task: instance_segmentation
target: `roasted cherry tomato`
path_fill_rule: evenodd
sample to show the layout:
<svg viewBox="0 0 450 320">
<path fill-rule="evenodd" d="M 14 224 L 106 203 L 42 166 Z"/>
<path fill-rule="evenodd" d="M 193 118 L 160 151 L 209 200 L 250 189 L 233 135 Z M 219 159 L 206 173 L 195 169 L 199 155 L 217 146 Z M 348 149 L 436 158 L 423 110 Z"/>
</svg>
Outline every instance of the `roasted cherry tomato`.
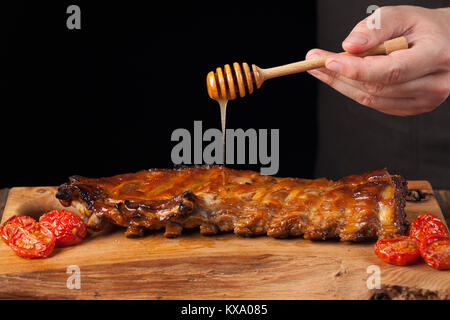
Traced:
<svg viewBox="0 0 450 320">
<path fill-rule="evenodd" d="M 386 239 L 381 239 L 376 242 L 375 247 L 375 254 L 384 261 L 392 264 L 399 265 L 405 265 L 409 264 L 413 262 L 418 258 L 419 254 L 419 246 L 416 240 L 410 237 L 404 236 L 394 238 Z"/>
<path fill-rule="evenodd" d="M 41 258 L 48 257 L 54 248 L 56 239 L 52 232 L 45 227 L 40 225 L 36 220 L 28 216 L 16 215 L 10 218 L 2 225 L 0 230 L 2 239 L 8 244 L 17 255 L 26 258 Z"/>
<path fill-rule="evenodd" d="M 449 232 L 446 227 L 444 223 L 437 217 L 432 214 L 426 213 L 422 214 L 415 218 L 410 227 L 409 236 L 414 238 L 420 242 L 432 235 L 437 235 L 450 236 Z"/>
<path fill-rule="evenodd" d="M 420 252 L 426 263 L 432 267 L 441 270 L 445 270 L 450 269 L 450 236 L 436 235 L 432 235 L 422 241 L 420 248 Z"/>
<path fill-rule="evenodd" d="M 86 225 L 80 217 L 76 214 L 70 211 L 64 210 L 54 210 L 44 214 L 40 219 L 39 223 L 47 228 L 52 231 L 56 238 L 56 247 L 63 247 L 72 245 L 80 243 L 86 235 L 87 231 Z"/>
</svg>

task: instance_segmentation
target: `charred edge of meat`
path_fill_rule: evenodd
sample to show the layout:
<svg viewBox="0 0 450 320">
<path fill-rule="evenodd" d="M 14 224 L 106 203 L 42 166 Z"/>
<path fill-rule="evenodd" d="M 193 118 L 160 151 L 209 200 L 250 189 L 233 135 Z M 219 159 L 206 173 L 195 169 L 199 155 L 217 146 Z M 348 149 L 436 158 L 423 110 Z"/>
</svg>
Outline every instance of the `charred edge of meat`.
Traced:
<svg viewBox="0 0 450 320">
<path fill-rule="evenodd" d="M 136 238 L 144 236 L 145 232 L 145 227 L 133 225 L 129 225 L 126 230 L 125 235 L 127 237 L 132 238 Z"/>
<path fill-rule="evenodd" d="M 145 210 L 154 211 L 162 210 L 175 205 L 180 205 L 179 211 L 184 213 L 192 211 L 193 207 L 193 203 L 196 199 L 196 198 L 192 191 L 186 191 L 173 198 L 161 200 L 152 200 L 145 203 L 139 202 L 139 203 L 132 200 L 124 200 L 123 202 L 127 209 L 137 209 L 141 208 Z"/>
<path fill-rule="evenodd" d="M 56 194 L 56 198 L 60 199 L 65 201 L 71 199 L 71 187 L 66 182 L 58 187 L 58 190 Z"/>
<path fill-rule="evenodd" d="M 72 195 L 71 188 L 66 184 L 62 184 L 58 189 L 58 190 L 55 196 L 56 196 L 56 198 L 65 203 L 67 203 L 67 206 L 69 206 L 72 199 L 71 198 L 71 193 Z"/>
<path fill-rule="evenodd" d="M 182 233 L 183 228 L 181 224 L 175 222 L 169 221 L 168 220 L 165 226 L 165 231 L 164 236 L 167 238 L 174 238 L 180 236 Z"/>
<path fill-rule="evenodd" d="M 406 213 L 404 209 L 406 205 L 406 196 L 408 191 L 407 182 L 403 177 L 395 175 L 397 176 L 392 176 L 392 181 L 394 185 L 395 189 L 394 200 L 395 198 L 395 216 L 396 218 L 394 223 L 399 233 L 400 234 L 405 235 L 409 227 L 409 223 L 406 217 Z"/>
<path fill-rule="evenodd" d="M 77 192 L 80 197 L 86 204 L 88 209 L 91 209 L 92 206 L 97 199 L 101 198 L 104 191 L 98 188 L 88 185 L 75 185 L 70 183 L 65 183 L 61 185 L 58 189 L 58 191 L 55 196 L 66 206 L 70 206 L 71 200 L 74 200 L 73 194 Z"/>
<path fill-rule="evenodd" d="M 370 226 L 366 226 L 360 230 L 356 232 L 354 238 L 355 236 L 356 241 L 373 241 L 378 239 L 377 233 L 378 231 L 378 227 L 374 225 L 368 225 Z"/>
<path fill-rule="evenodd" d="M 126 236 L 138 236 L 145 231 L 140 229 L 145 227 L 142 223 L 153 221 L 153 223 L 164 222 L 166 229 L 166 237 L 174 237 L 181 234 L 182 228 L 176 221 L 193 212 L 194 208 L 194 201 L 195 197 L 193 193 L 189 191 L 181 194 L 171 199 L 152 201 L 152 203 L 141 204 L 129 200 L 125 200 L 122 202 L 117 202 L 114 206 L 118 213 L 123 217 L 126 222 L 123 226 L 128 225 L 133 227 L 126 230 Z M 114 220 L 114 219 L 107 215 L 106 218 Z"/>
</svg>

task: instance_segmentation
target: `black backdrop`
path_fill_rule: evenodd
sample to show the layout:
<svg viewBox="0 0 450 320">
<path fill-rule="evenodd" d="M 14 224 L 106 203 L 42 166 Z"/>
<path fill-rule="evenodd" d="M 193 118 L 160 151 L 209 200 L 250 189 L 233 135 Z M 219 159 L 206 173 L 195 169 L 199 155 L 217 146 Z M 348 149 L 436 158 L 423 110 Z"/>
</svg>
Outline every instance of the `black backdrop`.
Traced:
<svg viewBox="0 0 450 320">
<path fill-rule="evenodd" d="M 69 175 L 106 176 L 155 167 L 172 167 L 170 152 L 175 143 L 170 141 L 171 132 L 177 128 L 186 128 L 193 132 L 193 120 L 202 120 L 204 129 L 221 127 L 218 104 L 207 96 L 205 78 L 209 71 L 228 63 L 247 61 L 264 68 L 302 60 L 309 48 L 315 47 L 315 2 L 296 1 L 289 3 L 211 2 L 200 4 L 189 2 L 134 3 L 130 1 L 107 3 L 80 1 L 40 3 L 18 1 L 6 10 L 6 89 L 2 97 L 2 155 L 0 187 L 27 185 L 56 185 L 64 182 Z M 306 73 L 268 81 L 256 94 L 229 103 L 227 122 L 228 128 L 280 128 L 280 176 L 312 177 L 316 146 L 316 80 Z M 69 30 L 66 26 L 67 6 L 75 3 L 81 7 L 81 30 Z M 234 165 L 237 169 L 258 169 L 259 165 Z"/>
</svg>

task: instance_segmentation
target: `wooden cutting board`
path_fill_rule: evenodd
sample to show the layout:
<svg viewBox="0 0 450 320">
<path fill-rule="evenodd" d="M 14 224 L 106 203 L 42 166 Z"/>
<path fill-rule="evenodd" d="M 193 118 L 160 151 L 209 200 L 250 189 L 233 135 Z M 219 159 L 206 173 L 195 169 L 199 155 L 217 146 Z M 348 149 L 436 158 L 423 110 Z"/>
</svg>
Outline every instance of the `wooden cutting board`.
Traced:
<svg viewBox="0 0 450 320">
<path fill-rule="evenodd" d="M 404 267 L 390 265 L 377 258 L 373 252 L 373 243 L 342 243 L 334 241 L 312 241 L 301 239 L 276 239 L 268 237 L 239 238 L 232 234 L 225 234 L 209 237 L 202 236 L 197 232 L 189 232 L 178 238 L 168 240 L 159 232 L 137 239 L 129 239 L 124 236 L 124 229 L 116 229 L 108 233 L 87 238 L 78 246 L 56 249 L 48 259 L 27 260 L 16 256 L 6 244 L 0 242 L 0 298 L 79 299 L 368 299 L 372 298 L 415 299 L 450 299 L 450 271 L 438 271 L 422 263 Z M 31 215 L 36 217 L 49 210 L 62 207 L 54 197 L 56 187 L 23 187 L 11 188 L 2 221 L 15 214 Z M 430 184 L 425 181 L 409 181 L 409 189 L 420 189 L 427 197 L 419 202 L 408 202 L 406 209 L 409 221 L 420 213 L 429 212 L 443 218 Z M 74 284 L 72 273 L 67 273 L 68 266 L 78 266 L 80 271 L 80 289 L 68 289 L 67 282 Z M 368 289 L 367 281 L 373 278 L 378 266 L 380 273 L 380 288 Z"/>
</svg>

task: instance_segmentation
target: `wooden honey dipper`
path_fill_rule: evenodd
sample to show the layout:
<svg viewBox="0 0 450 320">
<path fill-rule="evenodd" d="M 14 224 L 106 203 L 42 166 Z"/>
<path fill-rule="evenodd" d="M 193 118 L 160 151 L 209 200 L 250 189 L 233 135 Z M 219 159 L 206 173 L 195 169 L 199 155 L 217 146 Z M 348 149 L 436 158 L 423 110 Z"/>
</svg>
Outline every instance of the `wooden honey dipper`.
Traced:
<svg viewBox="0 0 450 320">
<path fill-rule="evenodd" d="M 237 96 L 244 97 L 247 89 L 248 94 L 252 94 L 255 87 L 259 89 L 264 81 L 273 78 L 302 72 L 313 69 L 324 67 L 326 59 L 330 57 L 329 55 L 313 59 L 301 61 L 267 69 L 260 68 L 253 64 L 251 71 L 248 64 L 244 62 L 241 67 L 239 63 L 233 62 L 233 69 L 227 63 L 224 67 L 224 71 L 219 67 L 214 71 L 209 72 L 207 76 L 207 88 L 209 97 L 216 100 L 235 100 Z M 379 55 L 387 55 L 394 51 L 408 48 L 408 43 L 406 37 L 399 37 L 385 42 L 361 53 L 353 54 L 346 52 L 338 53 L 342 54 L 361 57 Z"/>
</svg>

